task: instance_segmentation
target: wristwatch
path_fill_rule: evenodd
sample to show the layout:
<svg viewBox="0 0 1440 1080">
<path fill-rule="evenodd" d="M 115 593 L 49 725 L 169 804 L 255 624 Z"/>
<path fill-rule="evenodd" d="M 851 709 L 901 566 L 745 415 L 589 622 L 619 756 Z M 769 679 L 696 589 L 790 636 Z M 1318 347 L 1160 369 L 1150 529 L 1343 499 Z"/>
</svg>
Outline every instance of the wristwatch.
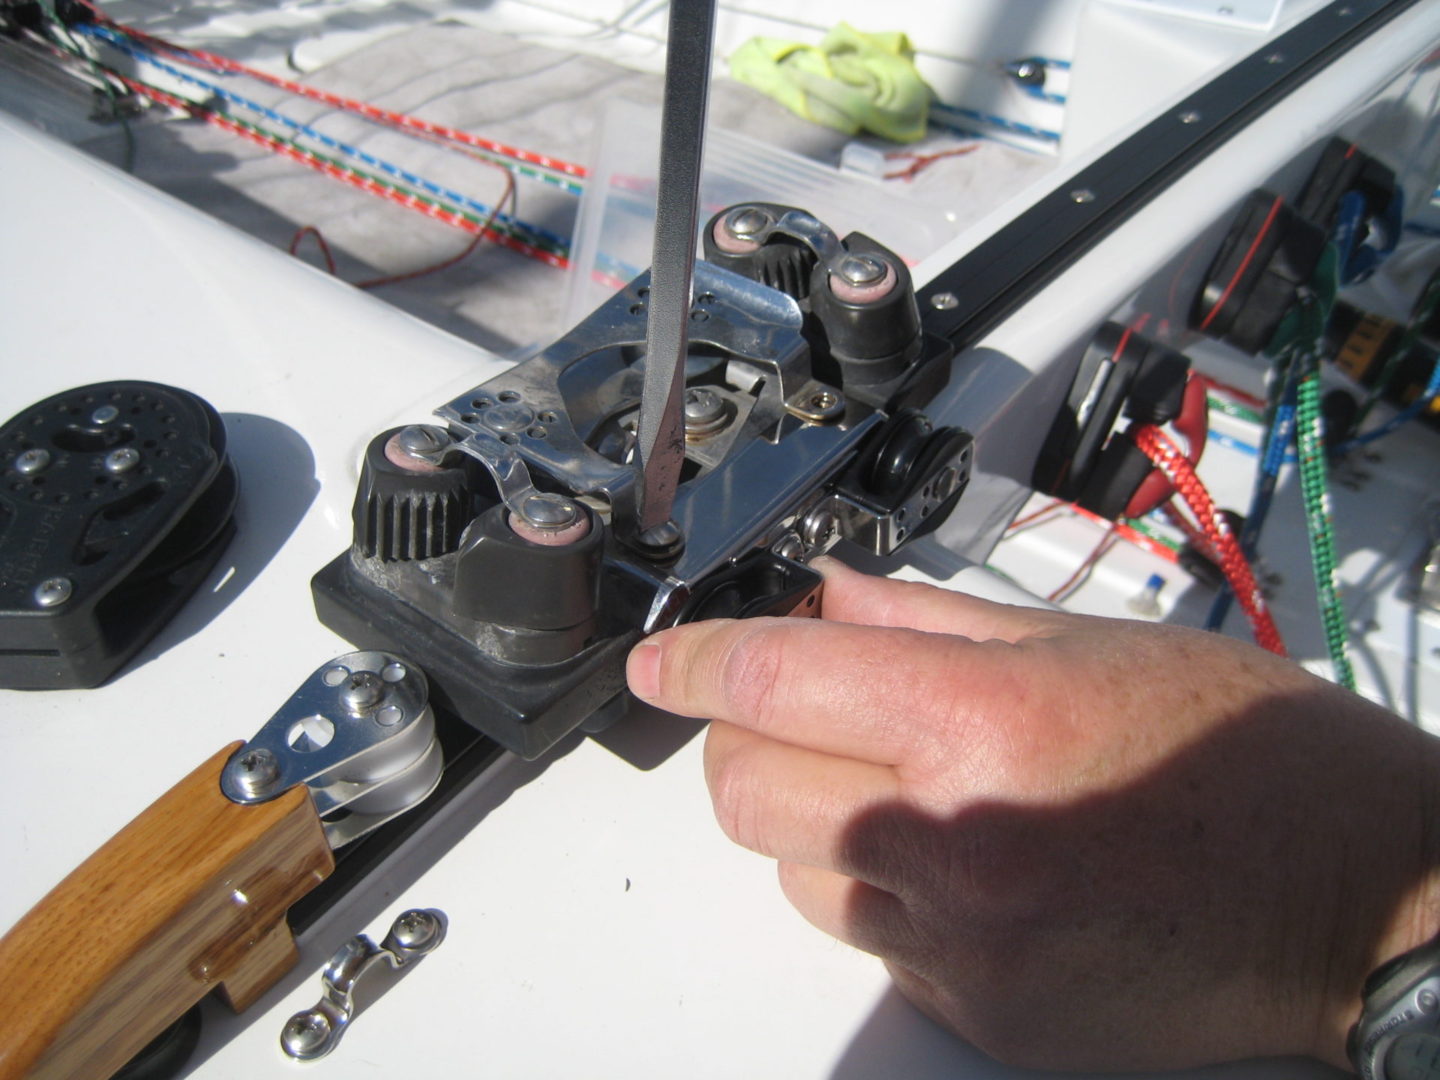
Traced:
<svg viewBox="0 0 1440 1080">
<path fill-rule="evenodd" d="M 1367 980 L 1362 991 L 1362 1016 L 1350 1032 L 1347 1049 L 1350 1058 L 1363 1080 L 1440 1080 L 1440 938 L 1403 954 L 1377 969 Z"/>
</svg>

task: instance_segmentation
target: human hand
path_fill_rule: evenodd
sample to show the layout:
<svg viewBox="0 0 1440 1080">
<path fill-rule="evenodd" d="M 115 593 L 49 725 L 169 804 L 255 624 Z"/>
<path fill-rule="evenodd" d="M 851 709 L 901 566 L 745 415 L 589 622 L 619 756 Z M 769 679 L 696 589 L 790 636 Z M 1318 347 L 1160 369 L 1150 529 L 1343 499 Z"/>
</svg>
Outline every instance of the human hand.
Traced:
<svg viewBox="0 0 1440 1080">
<path fill-rule="evenodd" d="M 818 928 L 883 958 L 902 992 L 925 1011 L 989 1054 L 1013 1064 L 1080 1069 L 1172 1068 L 1252 1056 L 1305 1053 L 1345 1067 L 1344 1037 L 1358 1015 L 1362 981 L 1377 965 L 1440 932 L 1440 743 L 1381 709 L 1248 644 L 1198 631 L 1000 605 L 922 585 L 868 577 L 826 559 L 822 618 L 700 622 L 655 634 L 630 654 L 630 689 L 664 710 L 713 720 L 706 741 L 705 774 L 721 827 L 737 843 L 778 860 L 784 894 Z"/>
</svg>

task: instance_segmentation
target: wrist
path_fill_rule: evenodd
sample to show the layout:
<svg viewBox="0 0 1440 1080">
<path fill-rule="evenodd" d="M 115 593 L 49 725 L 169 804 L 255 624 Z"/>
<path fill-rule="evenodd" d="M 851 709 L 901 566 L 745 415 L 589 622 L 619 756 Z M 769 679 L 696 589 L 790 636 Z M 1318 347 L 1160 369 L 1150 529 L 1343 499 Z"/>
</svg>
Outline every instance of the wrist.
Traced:
<svg viewBox="0 0 1440 1080">
<path fill-rule="evenodd" d="M 1365 890 L 1368 883 L 1376 896 L 1392 896 L 1389 912 L 1376 919 L 1376 929 L 1367 935 L 1362 926 L 1340 927 L 1338 941 L 1351 932 L 1353 948 L 1347 951 L 1355 960 L 1336 974 L 1330 1013 L 1322 1027 L 1322 1052 L 1315 1055 L 1339 1068 L 1354 1069 L 1347 1042 L 1361 1016 L 1368 982 L 1375 973 L 1410 953 L 1440 939 L 1440 742 L 1422 732 L 1412 731 L 1416 744 L 1410 768 L 1390 790 L 1390 814 L 1371 826 L 1385 828 L 1385 843 L 1373 843 L 1378 853 L 1388 864 L 1377 879 L 1358 874 L 1350 889 Z M 1367 896 L 1357 909 L 1365 910 L 1374 899 Z M 1376 784 L 1384 784 L 1389 778 L 1378 776 Z M 1343 862 L 1336 872 L 1348 872 Z"/>
</svg>

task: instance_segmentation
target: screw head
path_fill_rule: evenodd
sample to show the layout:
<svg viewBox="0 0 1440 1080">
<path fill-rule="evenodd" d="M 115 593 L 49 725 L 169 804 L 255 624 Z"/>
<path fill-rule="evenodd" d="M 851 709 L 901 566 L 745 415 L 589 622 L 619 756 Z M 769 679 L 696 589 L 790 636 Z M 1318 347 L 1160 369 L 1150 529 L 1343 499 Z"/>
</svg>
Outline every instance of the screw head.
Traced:
<svg viewBox="0 0 1440 1080">
<path fill-rule="evenodd" d="M 727 218 L 725 224 L 728 231 L 737 238 L 746 239 L 755 239 L 771 222 L 770 214 L 757 207 L 748 206 L 739 208 L 731 213 Z"/>
<path fill-rule="evenodd" d="M 1440 1006 L 1440 998 L 1432 989 L 1426 988 L 1420 991 L 1417 995 L 1416 1002 L 1420 1009 L 1425 1012 L 1435 1012 Z"/>
<path fill-rule="evenodd" d="M 481 416 L 480 423 L 490 430 L 502 435 L 517 433 L 525 430 L 533 424 L 535 419 L 534 411 L 524 404 L 517 402 L 503 402 L 485 410 Z"/>
<path fill-rule="evenodd" d="M 353 713 L 363 712 L 378 704 L 385 694 L 385 684 L 380 676 L 370 671 L 358 671 L 351 674 L 342 685 L 339 696 L 344 705 Z"/>
<path fill-rule="evenodd" d="M 99 425 L 104 425 L 112 422 L 119 417 L 119 410 L 113 405 L 108 404 L 99 407 L 92 413 L 91 418 L 92 423 Z"/>
<path fill-rule="evenodd" d="M 1071 201 L 1077 204 L 1087 204 L 1094 201 L 1095 197 L 1095 193 L 1089 189 L 1083 188 L 1071 190 L 1070 195 Z"/>
<path fill-rule="evenodd" d="M 952 292 L 946 292 L 940 292 L 932 295 L 929 302 L 932 308 L 936 310 L 953 310 L 959 306 L 959 298 Z"/>
<path fill-rule="evenodd" d="M 887 266 L 880 258 L 870 255 L 846 254 L 835 268 L 840 277 L 851 285 L 860 286 L 875 284 L 883 280 L 887 271 Z"/>
<path fill-rule="evenodd" d="M 1202 119 L 1202 115 L 1198 110 L 1187 110 L 1179 114 L 1179 120 L 1186 125 L 1198 123 Z"/>
<path fill-rule="evenodd" d="M 839 520 L 831 511 L 818 507 L 808 513 L 802 521 L 800 527 L 800 536 L 807 545 L 813 548 L 827 543 L 838 534 Z"/>
<path fill-rule="evenodd" d="M 265 792 L 279 779 L 280 769 L 278 760 L 272 751 L 262 748 L 243 749 L 234 760 L 232 774 L 237 784 L 244 793 L 251 796 L 257 796 Z"/>
<path fill-rule="evenodd" d="M 1039 87 L 1044 85 L 1046 78 L 1046 66 L 1043 62 L 1032 59 L 1023 59 L 1006 65 L 1005 71 L 1018 82 L 1023 85 Z"/>
<path fill-rule="evenodd" d="M 712 391 L 702 387 L 695 387 L 685 390 L 685 410 L 687 418 L 703 418 L 714 413 L 720 405 L 720 397 Z"/>
<path fill-rule="evenodd" d="M 780 557 L 797 561 L 803 558 L 805 551 L 805 546 L 798 536 L 790 532 L 773 546 L 772 550 Z"/>
<path fill-rule="evenodd" d="M 521 516 L 526 523 L 534 527 L 544 529 L 562 529 L 574 524 L 580 514 L 579 507 L 571 500 L 558 494 L 539 493 L 527 496 L 520 506 Z"/>
<path fill-rule="evenodd" d="M 283 1029 L 281 1036 L 282 1048 L 286 1054 L 294 1058 L 305 1058 L 318 1055 L 330 1040 L 332 1029 L 331 1020 L 317 1008 L 292 1016 Z"/>
<path fill-rule="evenodd" d="M 636 539 L 638 549 L 642 555 L 652 559 L 668 559 L 678 555 L 685 545 L 684 535 L 676 522 L 669 520 L 641 533 Z"/>
<path fill-rule="evenodd" d="M 440 929 L 439 919 L 432 913 L 422 909 L 411 909 L 401 914 L 393 923 L 390 931 L 396 945 L 403 949 L 412 950 L 422 948 L 434 940 Z"/>
<path fill-rule="evenodd" d="M 68 578 L 57 576 L 42 580 L 35 588 L 33 594 L 35 602 L 43 608 L 53 608 L 65 603 L 73 594 L 73 584 Z"/>
<path fill-rule="evenodd" d="M 47 449 L 37 447 L 24 451 L 15 458 L 14 467 L 18 472 L 24 475 L 32 475 L 45 469 L 51 463 L 51 454 Z"/>
<path fill-rule="evenodd" d="M 413 456 L 422 457 L 433 454 L 449 444 L 451 440 L 447 432 L 433 425 L 411 425 L 402 429 L 397 436 L 397 443 L 401 450 Z"/>
<path fill-rule="evenodd" d="M 684 400 L 684 422 L 688 433 L 699 434 L 712 430 L 717 423 L 725 419 L 725 406 L 721 396 L 706 388 L 697 387 L 686 390 Z"/>
<path fill-rule="evenodd" d="M 107 454 L 104 460 L 104 466 L 107 471 L 113 474 L 120 474 L 128 471 L 141 461 L 139 452 L 130 447 L 123 447 L 114 450 Z"/>
</svg>

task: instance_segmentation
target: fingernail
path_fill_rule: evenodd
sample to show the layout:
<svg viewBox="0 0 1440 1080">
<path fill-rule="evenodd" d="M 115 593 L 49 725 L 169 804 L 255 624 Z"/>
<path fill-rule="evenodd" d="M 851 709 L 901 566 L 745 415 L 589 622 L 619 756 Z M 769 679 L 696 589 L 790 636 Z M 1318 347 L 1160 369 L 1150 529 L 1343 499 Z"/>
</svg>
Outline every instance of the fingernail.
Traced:
<svg viewBox="0 0 1440 1080">
<path fill-rule="evenodd" d="M 627 678 L 630 690 L 638 697 L 646 701 L 655 699 L 659 693 L 661 649 L 658 645 L 650 643 L 642 643 L 632 649 L 627 662 Z"/>
</svg>

